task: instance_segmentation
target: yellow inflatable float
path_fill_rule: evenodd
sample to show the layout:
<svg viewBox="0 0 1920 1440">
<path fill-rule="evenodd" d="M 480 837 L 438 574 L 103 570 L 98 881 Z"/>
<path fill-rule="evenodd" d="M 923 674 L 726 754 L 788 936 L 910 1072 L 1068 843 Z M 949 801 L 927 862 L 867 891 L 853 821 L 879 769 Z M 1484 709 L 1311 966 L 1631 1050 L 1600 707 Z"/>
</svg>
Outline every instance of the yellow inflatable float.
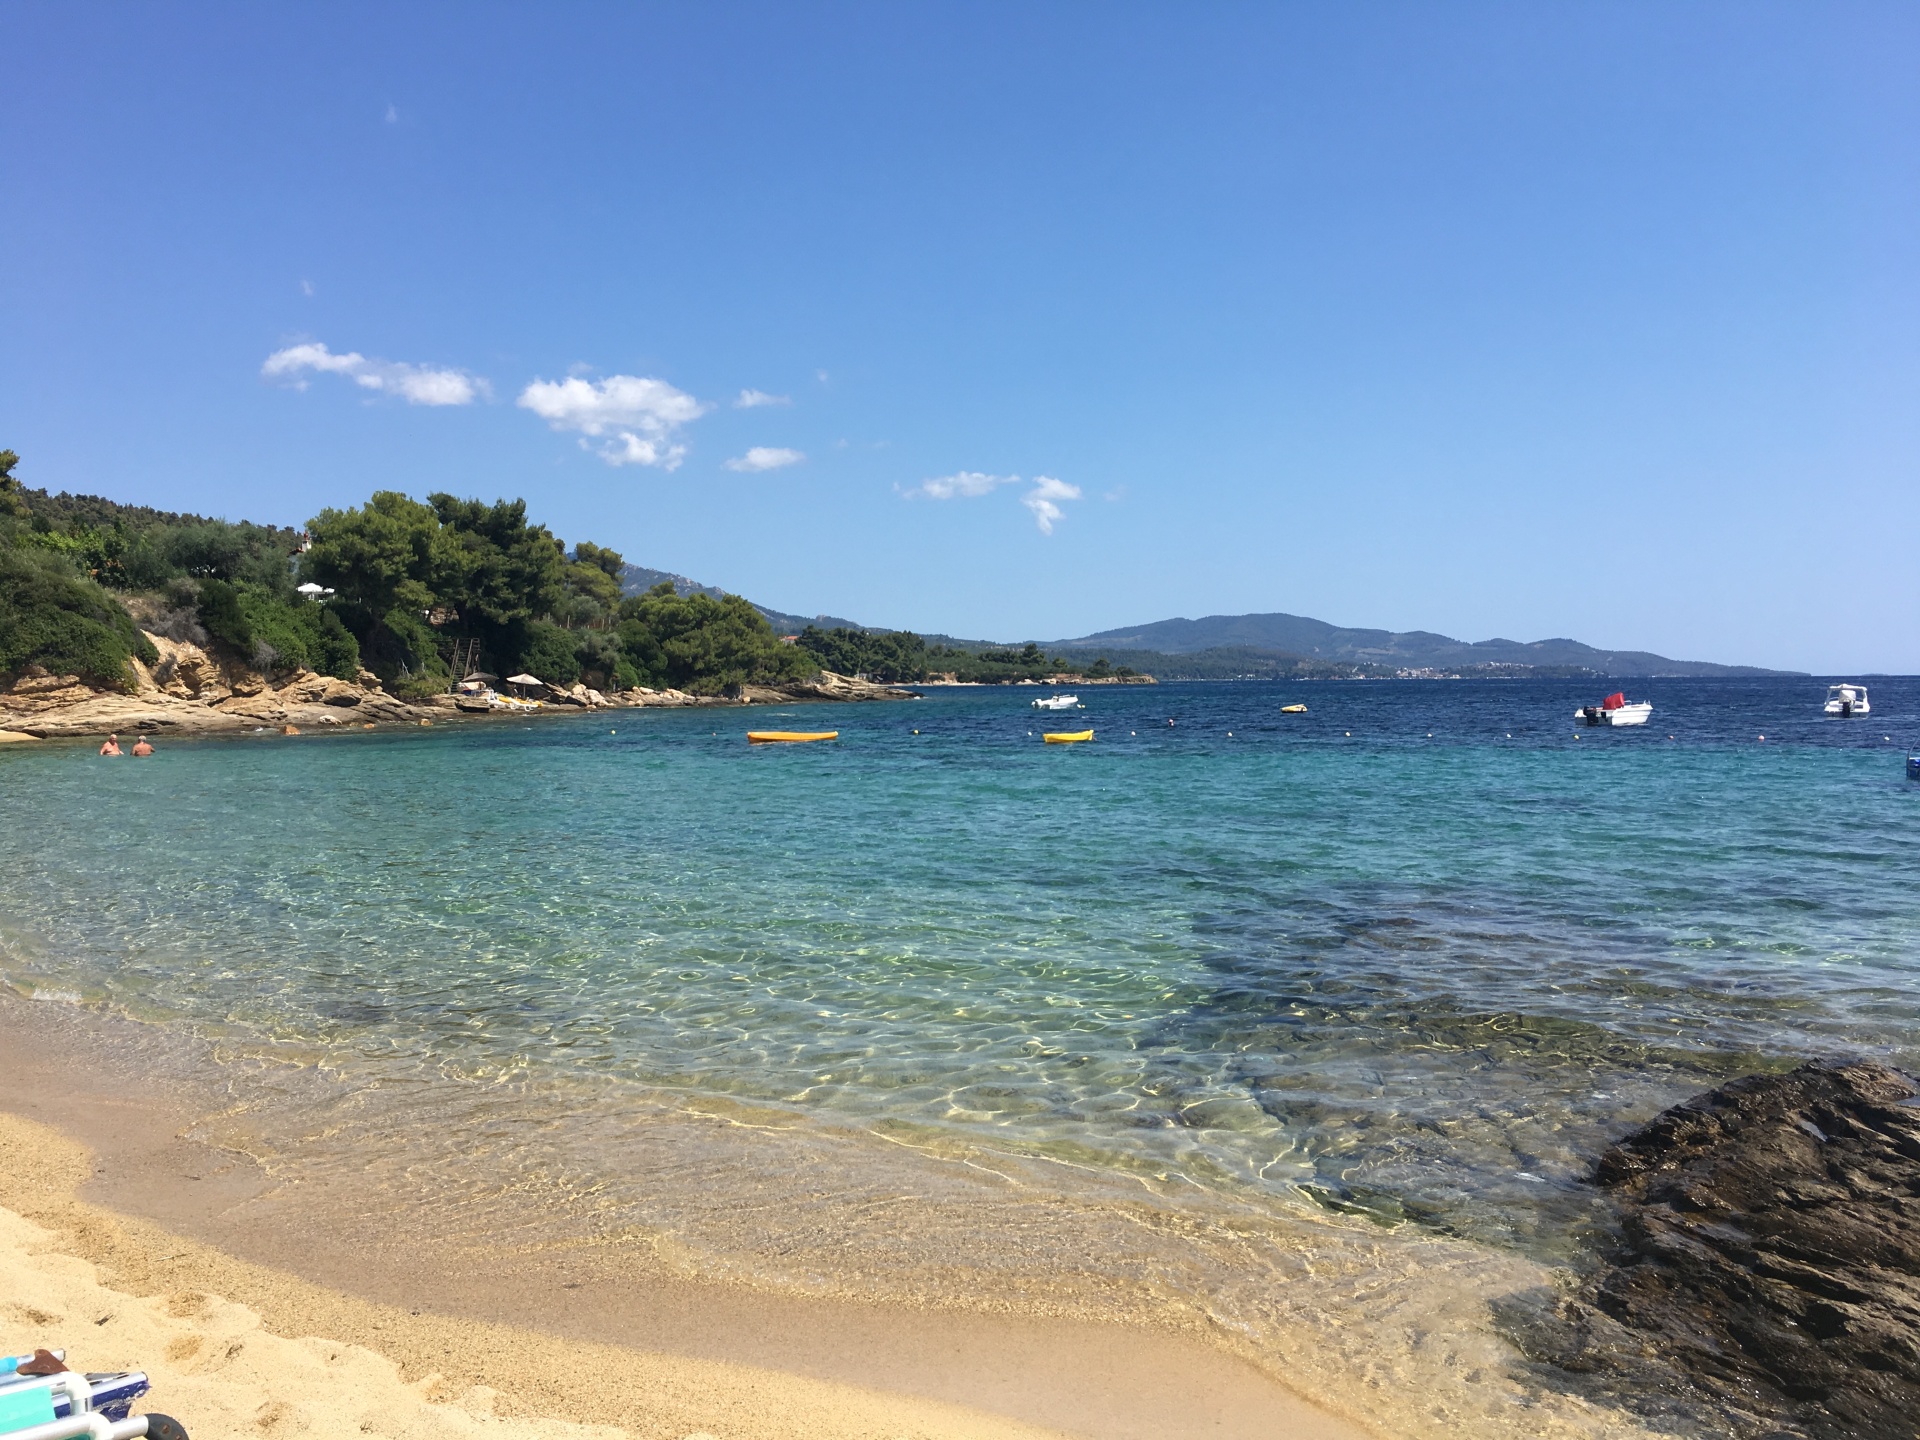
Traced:
<svg viewBox="0 0 1920 1440">
<path fill-rule="evenodd" d="M 771 743 L 805 743 L 837 739 L 838 731 L 820 732 L 757 731 L 748 733 L 748 739 L 752 744 Z"/>
<path fill-rule="evenodd" d="M 1087 742 L 1093 740 L 1095 732 L 1091 729 L 1073 732 L 1054 732 L 1044 733 L 1044 742 L 1050 744 L 1065 744 Z"/>
</svg>

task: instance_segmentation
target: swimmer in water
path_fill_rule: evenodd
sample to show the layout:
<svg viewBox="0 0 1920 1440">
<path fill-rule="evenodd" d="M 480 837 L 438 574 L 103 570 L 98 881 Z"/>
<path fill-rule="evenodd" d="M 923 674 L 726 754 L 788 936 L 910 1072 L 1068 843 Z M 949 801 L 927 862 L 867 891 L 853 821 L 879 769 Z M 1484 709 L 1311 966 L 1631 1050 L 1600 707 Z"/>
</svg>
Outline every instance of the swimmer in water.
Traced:
<svg viewBox="0 0 1920 1440">
<path fill-rule="evenodd" d="M 145 758 L 156 752 L 145 736 L 141 736 L 136 742 L 131 752 L 132 756 Z"/>
<path fill-rule="evenodd" d="M 118 757 L 124 754 L 119 747 L 116 734 L 110 734 L 100 749 L 99 755 Z"/>
</svg>

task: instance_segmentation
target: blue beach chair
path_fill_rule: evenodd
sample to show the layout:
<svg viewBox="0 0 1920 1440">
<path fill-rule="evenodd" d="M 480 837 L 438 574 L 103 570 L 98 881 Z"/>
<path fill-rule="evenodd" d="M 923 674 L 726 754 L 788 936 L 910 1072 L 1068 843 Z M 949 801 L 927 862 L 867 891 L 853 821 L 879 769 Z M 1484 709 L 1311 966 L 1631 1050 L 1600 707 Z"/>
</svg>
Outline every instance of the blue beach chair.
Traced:
<svg viewBox="0 0 1920 1440">
<path fill-rule="evenodd" d="M 157 1414 L 129 1415 L 130 1406 L 151 1387 L 147 1376 L 141 1372 L 80 1374 L 69 1370 L 41 1376 L 19 1376 L 17 1366 L 33 1357 L 0 1357 L 0 1440 L 143 1440 L 189 1440 L 184 1427 L 170 1417 Z"/>
</svg>

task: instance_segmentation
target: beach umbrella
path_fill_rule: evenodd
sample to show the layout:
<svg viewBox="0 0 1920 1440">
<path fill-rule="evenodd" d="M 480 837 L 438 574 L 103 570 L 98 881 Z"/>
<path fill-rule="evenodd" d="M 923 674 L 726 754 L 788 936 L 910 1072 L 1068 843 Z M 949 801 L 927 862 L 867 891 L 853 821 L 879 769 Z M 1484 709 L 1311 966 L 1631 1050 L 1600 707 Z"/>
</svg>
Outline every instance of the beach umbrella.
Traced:
<svg viewBox="0 0 1920 1440">
<path fill-rule="evenodd" d="M 465 682 L 490 681 L 498 679 L 496 675 L 486 672 L 475 671 L 463 677 Z"/>
<path fill-rule="evenodd" d="M 508 683 L 516 685 L 544 685 L 545 682 L 529 674 L 523 673 L 508 678 Z"/>
</svg>

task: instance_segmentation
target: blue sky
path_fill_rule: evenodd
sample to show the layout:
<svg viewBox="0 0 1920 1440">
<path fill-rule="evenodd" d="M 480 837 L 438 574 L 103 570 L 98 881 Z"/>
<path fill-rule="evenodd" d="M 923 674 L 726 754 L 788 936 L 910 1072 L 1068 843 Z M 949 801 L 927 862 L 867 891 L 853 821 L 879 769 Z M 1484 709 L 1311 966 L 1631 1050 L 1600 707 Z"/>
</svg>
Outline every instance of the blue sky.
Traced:
<svg viewBox="0 0 1920 1440">
<path fill-rule="evenodd" d="M 9 92 L 0 112 L 0 435 L 29 483 L 287 524 L 381 488 L 522 496 L 553 529 L 793 610 L 965 635 L 1046 639 L 1176 615 L 1287 609 L 1345 624 L 1590 643 L 1811 670 L 1920 670 L 1920 86 L 1920 10 L 1900 5 L 874 4 L 118 6 L 8 3 L 0 11 Z"/>
</svg>

